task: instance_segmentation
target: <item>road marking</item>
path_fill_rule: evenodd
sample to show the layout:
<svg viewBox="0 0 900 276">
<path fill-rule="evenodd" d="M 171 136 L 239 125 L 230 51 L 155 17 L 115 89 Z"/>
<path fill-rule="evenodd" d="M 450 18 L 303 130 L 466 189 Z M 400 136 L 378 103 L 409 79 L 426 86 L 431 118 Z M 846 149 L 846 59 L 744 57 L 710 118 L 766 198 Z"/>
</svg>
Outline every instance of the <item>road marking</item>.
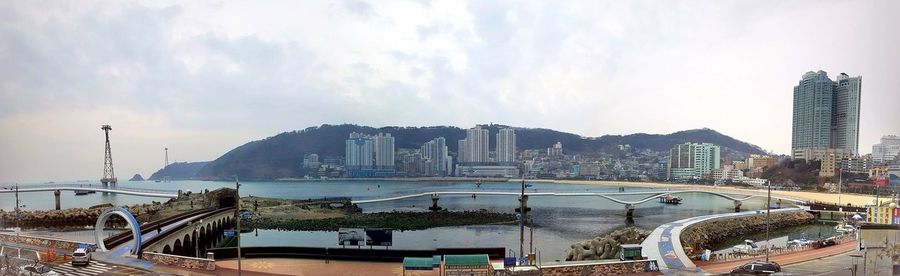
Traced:
<svg viewBox="0 0 900 276">
<path fill-rule="evenodd" d="M 80 267 L 74 267 L 70 262 L 59 265 L 54 268 L 62 275 L 89 276 L 103 274 L 112 269 L 105 264 L 91 260 L 88 266 Z"/>
</svg>

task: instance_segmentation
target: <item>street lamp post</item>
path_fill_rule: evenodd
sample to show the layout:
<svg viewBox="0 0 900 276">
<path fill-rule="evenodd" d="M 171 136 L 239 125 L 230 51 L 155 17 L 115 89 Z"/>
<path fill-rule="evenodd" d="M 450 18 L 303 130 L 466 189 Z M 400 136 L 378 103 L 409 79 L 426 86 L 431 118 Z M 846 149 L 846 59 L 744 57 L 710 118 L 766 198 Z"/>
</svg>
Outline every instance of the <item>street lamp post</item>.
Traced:
<svg viewBox="0 0 900 276">
<path fill-rule="evenodd" d="M 195 256 L 199 258 L 200 257 L 199 244 L 200 244 L 199 237 L 199 233 L 200 233 L 199 229 L 203 222 L 202 218 L 201 220 L 200 218 L 199 223 L 196 224 L 194 228 L 194 232 L 195 234 L 194 239 L 196 255 Z"/>
<path fill-rule="evenodd" d="M 237 244 L 238 276 L 241 276 L 241 253 L 240 238 L 241 226 L 240 228 L 241 222 L 241 208 L 240 200 L 241 202 L 239 191 L 241 185 L 240 184 L 236 175 L 235 177 L 236 193 L 237 201 L 236 220 L 236 224 L 237 232 L 236 230 Z"/>
<path fill-rule="evenodd" d="M 770 205 L 771 199 L 771 181 L 768 181 L 767 189 L 767 193 L 766 224 L 766 261 L 768 264 L 769 260 L 769 252 L 771 248 L 771 246 L 769 238 L 769 228 L 770 222 L 769 218 L 770 212 L 771 203 Z"/>
</svg>

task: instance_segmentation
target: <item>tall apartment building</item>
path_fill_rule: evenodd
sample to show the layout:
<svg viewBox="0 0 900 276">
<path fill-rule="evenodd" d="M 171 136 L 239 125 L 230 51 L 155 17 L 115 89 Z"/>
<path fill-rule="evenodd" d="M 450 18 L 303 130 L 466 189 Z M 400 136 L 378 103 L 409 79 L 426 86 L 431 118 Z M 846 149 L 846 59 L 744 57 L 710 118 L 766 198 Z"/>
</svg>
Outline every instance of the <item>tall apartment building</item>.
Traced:
<svg viewBox="0 0 900 276">
<path fill-rule="evenodd" d="M 886 135 L 881 138 L 880 143 L 873 145 L 872 150 L 872 159 L 873 163 L 878 164 L 883 164 L 888 163 L 895 160 L 900 154 L 900 137 L 893 135 Z"/>
<path fill-rule="evenodd" d="M 380 133 L 372 137 L 374 146 L 375 169 L 386 170 L 394 169 L 395 161 L 395 139 L 389 134 Z"/>
<path fill-rule="evenodd" d="M 499 131 L 497 135 L 497 139 L 496 162 L 503 164 L 510 164 L 516 162 L 516 136 L 515 131 L 511 128 L 504 128 Z"/>
<path fill-rule="evenodd" d="M 832 81 L 824 71 L 810 72 L 804 74 L 798 84 L 793 91 L 792 150 L 793 158 L 804 159 L 816 159 L 811 156 L 804 156 L 810 149 L 843 149 L 854 155 L 858 154 L 859 116 L 860 112 L 861 76 L 851 77 L 844 73 L 839 74 L 837 81 Z"/>
<path fill-rule="evenodd" d="M 423 144 L 420 151 L 422 155 L 422 159 L 424 170 L 423 174 L 430 176 L 445 176 L 449 175 L 452 160 L 449 158 L 448 149 L 446 145 L 446 139 L 443 137 L 438 137 Z"/>
<path fill-rule="evenodd" d="M 550 156 L 562 156 L 563 154 L 563 147 L 561 143 L 562 142 L 557 142 L 551 147 L 547 149 L 547 154 Z"/>
<path fill-rule="evenodd" d="M 371 169 L 373 166 L 373 162 L 374 144 L 371 138 L 363 134 L 354 132 L 350 134 L 350 138 L 345 141 L 345 165 L 348 170 L 356 170 Z"/>
<path fill-rule="evenodd" d="M 489 132 L 487 129 L 483 129 L 479 126 L 466 130 L 466 138 L 458 141 L 459 150 L 458 161 L 463 164 L 482 164 L 490 162 L 489 155 Z"/>
<path fill-rule="evenodd" d="M 719 146 L 708 143 L 685 143 L 676 145 L 670 151 L 670 155 L 668 165 L 667 179 L 672 180 L 700 179 L 709 174 L 715 169 L 721 168 L 721 156 Z"/>
</svg>

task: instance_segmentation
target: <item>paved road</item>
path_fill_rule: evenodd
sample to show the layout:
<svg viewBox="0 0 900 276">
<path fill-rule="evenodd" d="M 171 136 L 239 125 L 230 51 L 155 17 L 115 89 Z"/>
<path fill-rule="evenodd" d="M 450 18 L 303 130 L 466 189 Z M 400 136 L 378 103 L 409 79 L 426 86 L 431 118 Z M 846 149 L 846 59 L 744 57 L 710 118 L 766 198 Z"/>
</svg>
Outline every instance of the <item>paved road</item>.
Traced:
<svg viewBox="0 0 900 276">
<path fill-rule="evenodd" d="M 72 267 L 70 260 L 59 260 L 47 262 L 46 259 L 35 263 L 48 267 L 52 271 L 59 273 L 62 275 L 87 276 L 99 275 L 110 276 L 135 275 L 151 275 L 149 272 L 124 266 L 101 262 L 92 259 L 89 266 L 84 266 Z M 12 257 L 20 257 L 24 259 L 36 261 L 42 259 L 40 254 L 45 252 L 39 251 L 32 249 L 5 244 L 0 246 L 0 255 L 8 255 Z"/>
<path fill-rule="evenodd" d="M 681 232 L 686 228 L 694 224 L 705 221 L 717 219 L 741 217 L 747 216 L 764 215 L 765 211 L 760 212 L 754 211 L 747 211 L 745 212 L 718 214 L 695 217 L 664 224 L 656 228 L 641 244 L 648 258 L 657 260 L 661 270 L 678 270 L 699 272 L 694 264 L 683 250 L 680 238 Z M 794 211 L 801 210 L 798 208 L 781 209 L 771 210 L 772 213 Z"/>
<path fill-rule="evenodd" d="M 841 244 L 824 248 L 801 251 L 785 254 L 771 255 L 769 260 L 784 266 L 819 259 L 830 256 L 843 254 L 854 250 L 856 247 L 855 241 L 848 241 Z M 739 260 L 724 262 L 711 263 L 707 265 L 702 265 L 701 268 L 705 271 L 711 273 L 727 273 L 732 269 L 753 260 L 765 260 L 765 256 L 761 256 L 757 258 L 748 258 Z M 823 270 L 811 271 L 817 273 L 828 272 L 832 271 L 833 267 Z M 849 266 L 849 263 L 842 263 L 840 268 L 843 269 Z M 806 272 L 801 275 L 806 275 Z M 789 271 L 787 268 L 785 271 Z"/>
</svg>

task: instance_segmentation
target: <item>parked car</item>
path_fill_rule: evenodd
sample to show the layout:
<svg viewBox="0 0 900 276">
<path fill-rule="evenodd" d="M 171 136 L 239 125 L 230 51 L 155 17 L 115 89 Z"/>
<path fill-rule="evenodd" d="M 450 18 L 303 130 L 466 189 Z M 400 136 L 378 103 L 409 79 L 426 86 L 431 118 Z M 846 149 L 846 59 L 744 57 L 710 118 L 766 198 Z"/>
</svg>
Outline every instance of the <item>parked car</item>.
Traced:
<svg viewBox="0 0 900 276">
<path fill-rule="evenodd" d="M 752 261 L 733 269 L 729 275 L 768 275 L 782 271 L 780 265 L 774 262 L 766 262 L 756 260 L 758 261 Z"/>
<path fill-rule="evenodd" d="M 72 255 L 72 263 L 71 261 L 72 266 L 82 265 L 86 266 L 90 264 L 91 258 L 91 252 L 86 248 L 77 248 Z"/>
</svg>

